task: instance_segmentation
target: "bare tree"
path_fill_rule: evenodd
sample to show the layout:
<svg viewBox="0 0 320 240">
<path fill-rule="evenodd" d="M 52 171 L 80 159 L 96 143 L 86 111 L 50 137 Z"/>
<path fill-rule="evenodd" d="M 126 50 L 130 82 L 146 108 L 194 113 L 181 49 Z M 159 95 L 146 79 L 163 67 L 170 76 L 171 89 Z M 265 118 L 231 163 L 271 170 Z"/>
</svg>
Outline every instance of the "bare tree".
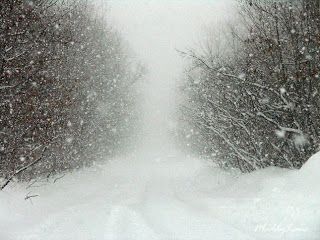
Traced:
<svg viewBox="0 0 320 240">
<path fill-rule="evenodd" d="M 130 60 L 120 35 L 108 24 L 106 20 L 95 14 L 94 7 L 85 1 L 17 0 L 3 0 L 0 7 L 0 158 L 0 177 L 11 181 L 13 176 L 26 179 L 77 168 L 91 164 L 99 158 L 105 158 L 123 148 L 123 143 L 132 129 L 131 124 L 135 117 L 135 92 L 132 83 L 141 76 L 133 70 L 133 64 Z M 39 153 L 43 147 L 48 148 L 45 157 L 41 161 L 37 161 Z M 16 174 L 19 169 L 26 169 L 20 174 Z"/>
<path fill-rule="evenodd" d="M 244 172 L 272 165 L 291 168 L 298 168 L 317 150 L 319 143 L 319 79 L 319 14 L 318 1 L 300 1 L 290 2 L 266 1 L 240 1 L 242 26 L 231 26 L 229 33 L 229 43 L 223 55 L 212 48 L 201 53 L 193 51 L 184 53 L 193 60 L 192 67 L 197 69 L 196 84 L 189 78 L 186 84 L 186 101 L 193 102 L 192 108 L 184 106 L 182 110 L 184 118 L 191 123 L 186 126 L 197 128 L 202 138 L 201 143 L 206 149 L 203 154 L 208 155 L 213 154 L 223 166 L 240 168 Z"/>
</svg>

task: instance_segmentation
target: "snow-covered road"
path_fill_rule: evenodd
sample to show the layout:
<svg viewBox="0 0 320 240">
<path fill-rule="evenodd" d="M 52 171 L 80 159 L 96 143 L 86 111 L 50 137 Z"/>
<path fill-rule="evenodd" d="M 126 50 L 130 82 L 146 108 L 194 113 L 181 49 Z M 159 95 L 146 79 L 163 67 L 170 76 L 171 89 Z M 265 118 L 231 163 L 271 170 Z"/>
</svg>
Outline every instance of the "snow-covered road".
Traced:
<svg viewBox="0 0 320 240">
<path fill-rule="evenodd" d="M 91 239 L 112 240 L 174 240 L 203 240 L 207 239 L 230 240 L 255 239 L 300 239 L 317 240 L 320 235 L 320 211 L 319 194 L 307 188 L 302 189 L 299 185 L 307 184 L 307 180 L 299 181 L 300 174 L 277 169 L 269 169 L 245 176 L 223 172 L 199 160 L 173 153 L 162 156 L 158 155 L 138 156 L 114 160 L 105 166 L 98 166 L 66 176 L 53 184 L 39 183 L 28 189 L 21 185 L 12 186 L 0 194 L 0 239 L 7 240 L 87 240 Z M 31 201 L 23 199 L 28 192 L 40 195 Z"/>
</svg>

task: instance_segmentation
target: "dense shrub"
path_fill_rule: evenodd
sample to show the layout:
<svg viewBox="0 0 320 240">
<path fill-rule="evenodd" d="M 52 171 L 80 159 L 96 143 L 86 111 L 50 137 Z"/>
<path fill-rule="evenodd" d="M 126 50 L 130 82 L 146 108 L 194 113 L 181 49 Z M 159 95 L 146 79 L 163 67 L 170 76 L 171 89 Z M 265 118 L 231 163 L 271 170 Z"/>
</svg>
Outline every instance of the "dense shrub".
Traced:
<svg viewBox="0 0 320 240">
<path fill-rule="evenodd" d="M 212 42 L 202 52 L 194 50 L 183 53 L 193 61 L 187 75 L 183 88 L 184 99 L 181 107 L 182 117 L 187 123 L 182 130 L 184 136 L 189 136 L 187 143 L 203 155 L 211 157 L 222 166 L 239 168 L 245 172 L 269 166 L 277 166 L 289 168 L 299 168 L 317 149 L 319 145 L 320 114 L 319 79 L 320 61 L 319 57 L 320 45 L 320 13 L 319 2 L 315 0 L 279 1 L 248 1 L 239 2 L 241 10 L 238 24 L 230 27 L 229 31 L 224 33 L 228 39 L 218 47 L 216 43 Z M 191 128 L 194 134 L 189 133 Z"/>
<path fill-rule="evenodd" d="M 42 160 L 31 168 L 24 172 L 23 177 L 31 178 L 36 176 L 58 172 L 68 169 L 72 169 L 87 165 L 100 158 L 104 158 L 115 153 L 124 146 L 124 142 L 131 130 L 130 124 L 134 119 L 134 81 L 139 78 L 139 74 L 134 71 L 134 67 L 127 55 L 127 51 L 118 33 L 107 24 L 106 20 L 95 14 L 94 7 L 84 2 L 65 2 L 46 0 L 3 0 L 0 5 L 0 137 L 0 177 L 7 178 L 23 167 L 27 166 L 42 156 Z"/>
</svg>

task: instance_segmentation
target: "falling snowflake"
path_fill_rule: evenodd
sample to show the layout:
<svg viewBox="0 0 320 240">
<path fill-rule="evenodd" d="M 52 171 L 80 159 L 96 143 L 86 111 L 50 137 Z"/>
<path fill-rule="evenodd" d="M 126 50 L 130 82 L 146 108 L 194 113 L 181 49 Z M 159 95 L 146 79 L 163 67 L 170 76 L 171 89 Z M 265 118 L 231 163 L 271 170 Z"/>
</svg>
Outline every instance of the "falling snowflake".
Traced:
<svg viewBox="0 0 320 240">
<path fill-rule="evenodd" d="M 301 148 L 308 144 L 308 140 L 306 136 L 303 134 L 295 134 L 293 139 L 294 143 L 297 148 Z"/>
<path fill-rule="evenodd" d="M 69 145 L 70 144 L 75 140 L 71 137 L 67 138 L 66 137 L 66 141 Z"/>
<path fill-rule="evenodd" d="M 276 130 L 275 133 L 276 134 L 278 138 L 285 138 L 286 134 L 286 131 L 282 130 Z"/>
</svg>

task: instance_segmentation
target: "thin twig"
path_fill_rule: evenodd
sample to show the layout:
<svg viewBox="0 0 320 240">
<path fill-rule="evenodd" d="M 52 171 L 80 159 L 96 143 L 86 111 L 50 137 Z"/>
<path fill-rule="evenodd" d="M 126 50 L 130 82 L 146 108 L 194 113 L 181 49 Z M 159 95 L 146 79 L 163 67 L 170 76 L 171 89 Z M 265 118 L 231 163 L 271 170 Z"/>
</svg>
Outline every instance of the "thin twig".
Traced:
<svg viewBox="0 0 320 240">
<path fill-rule="evenodd" d="M 43 159 L 44 154 L 48 148 L 49 147 L 45 146 L 41 156 L 36 160 L 33 162 L 32 162 L 26 166 L 20 169 L 13 173 L 1 187 L 0 190 L 3 190 L 13 179 L 13 178 L 26 170 L 39 162 Z"/>
<path fill-rule="evenodd" d="M 55 183 L 59 180 L 63 178 L 65 175 L 64 173 L 63 175 L 59 177 L 54 179 L 53 183 Z"/>
</svg>

